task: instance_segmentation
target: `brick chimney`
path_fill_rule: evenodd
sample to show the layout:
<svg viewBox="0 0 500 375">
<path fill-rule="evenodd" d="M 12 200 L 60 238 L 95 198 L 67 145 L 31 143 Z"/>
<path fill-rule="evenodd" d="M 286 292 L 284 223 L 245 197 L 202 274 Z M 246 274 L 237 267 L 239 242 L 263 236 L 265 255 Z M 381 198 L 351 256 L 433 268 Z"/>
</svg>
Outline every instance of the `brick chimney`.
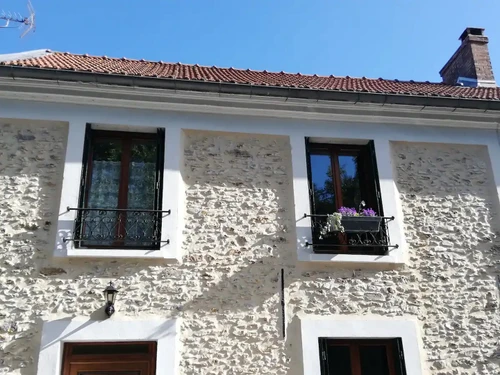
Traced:
<svg viewBox="0 0 500 375">
<path fill-rule="evenodd" d="M 444 83 L 452 85 L 457 84 L 472 87 L 496 87 L 488 47 L 488 39 L 484 34 L 484 29 L 480 28 L 473 28 L 469 27 L 460 35 L 461 45 L 441 70 L 440 73 Z"/>
</svg>

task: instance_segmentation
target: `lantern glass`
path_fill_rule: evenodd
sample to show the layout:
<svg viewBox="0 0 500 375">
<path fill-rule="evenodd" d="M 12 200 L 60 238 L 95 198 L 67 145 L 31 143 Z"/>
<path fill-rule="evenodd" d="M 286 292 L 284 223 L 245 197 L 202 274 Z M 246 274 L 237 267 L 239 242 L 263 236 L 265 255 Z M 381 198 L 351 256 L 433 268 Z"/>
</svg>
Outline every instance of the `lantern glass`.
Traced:
<svg viewBox="0 0 500 375">
<path fill-rule="evenodd" d="M 117 292 L 115 291 L 109 291 L 108 293 L 107 291 L 106 300 L 107 302 L 113 304 L 115 303 L 115 300 Z"/>
<path fill-rule="evenodd" d="M 116 290 L 112 283 L 110 283 L 110 285 L 104 289 L 106 290 L 103 291 L 104 297 L 105 299 L 108 304 L 114 304 L 115 302 L 116 296 L 118 292 L 117 288 Z"/>
</svg>

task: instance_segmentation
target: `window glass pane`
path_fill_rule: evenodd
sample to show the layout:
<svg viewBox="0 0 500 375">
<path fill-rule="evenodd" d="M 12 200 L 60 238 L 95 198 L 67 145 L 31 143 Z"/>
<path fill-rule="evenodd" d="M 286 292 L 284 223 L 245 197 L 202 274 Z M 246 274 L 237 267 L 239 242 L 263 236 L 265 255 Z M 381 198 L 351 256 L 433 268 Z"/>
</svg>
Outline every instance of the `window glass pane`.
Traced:
<svg viewBox="0 0 500 375">
<path fill-rule="evenodd" d="M 363 346 L 363 345 L 359 347 L 360 354 L 361 370 L 361 375 L 390 375 L 387 360 L 386 346 Z"/>
<path fill-rule="evenodd" d="M 331 166 L 331 158 L 327 155 L 310 155 L 311 171 L 311 176 L 314 194 L 315 210 L 315 214 L 330 214 L 336 211 L 334 185 Z"/>
<path fill-rule="evenodd" d="M 93 145 L 91 157 L 91 169 L 90 184 L 87 197 L 86 207 L 103 209 L 118 208 L 119 187 L 121 168 L 122 146 L 121 141 L 111 140 L 97 140 Z M 81 226 L 81 237 L 84 241 L 79 244 L 85 246 L 94 244 L 101 246 L 110 246 L 112 243 L 111 239 L 116 236 L 118 223 L 118 213 L 114 211 L 98 210 L 100 211 L 84 211 L 80 214 Z"/>
<path fill-rule="evenodd" d="M 156 143 L 150 142 L 132 143 L 129 170 L 128 203 L 128 209 L 151 210 L 155 208 L 156 161 L 157 159 L 157 148 Z M 151 212 L 132 211 L 127 213 L 125 231 L 126 229 L 126 244 L 130 245 L 135 244 L 142 246 L 153 246 L 151 240 L 154 236 L 155 226 L 158 219 L 158 214 Z"/>
<path fill-rule="evenodd" d="M 118 199 L 120 176 L 122 149 L 121 142 L 114 140 L 104 140 L 95 142 L 92 152 L 92 165 L 90 187 L 88 194 L 87 207 L 92 208 L 117 208 L 118 204 Z"/>
<path fill-rule="evenodd" d="M 352 375 L 351 369 L 350 346 L 343 346 L 329 345 L 328 348 L 327 358 L 328 362 L 328 375 Z"/>
<path fill-rule="evenodd" d="M 353 156 L 339 155 L 339 164 L 341 180 L 342 198 L 343 207 L 352 207 L 357 210 L 361 201 L 360 180 L 358 164 L 359 158 L 358 156 Z"/>
<path fill-rule="evenodd" d="M 131 156 L 129 168 L 128 205 L 128 209 L 153 209 L 155 200 L 155 184 L 156 168 L 157 148 L 155 143 L 138 143 L 131 146 Z"/>
</svg>

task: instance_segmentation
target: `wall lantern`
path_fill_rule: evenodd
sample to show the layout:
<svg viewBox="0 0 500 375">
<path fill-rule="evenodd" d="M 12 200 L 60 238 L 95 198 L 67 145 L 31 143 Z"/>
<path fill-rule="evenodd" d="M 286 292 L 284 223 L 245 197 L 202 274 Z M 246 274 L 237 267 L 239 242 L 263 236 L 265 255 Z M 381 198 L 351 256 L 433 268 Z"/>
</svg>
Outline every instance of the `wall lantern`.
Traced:
<svg viewBox="0 0 500 375">
<path fill-rule="evenodd" d="M 115 285 L 111 282 L 110 282 L 103 292 L 106 303 L 105 312 L 109 317 L 115 312 L 114 304 L 118 290 L 113 286 Z"/>
</svg>

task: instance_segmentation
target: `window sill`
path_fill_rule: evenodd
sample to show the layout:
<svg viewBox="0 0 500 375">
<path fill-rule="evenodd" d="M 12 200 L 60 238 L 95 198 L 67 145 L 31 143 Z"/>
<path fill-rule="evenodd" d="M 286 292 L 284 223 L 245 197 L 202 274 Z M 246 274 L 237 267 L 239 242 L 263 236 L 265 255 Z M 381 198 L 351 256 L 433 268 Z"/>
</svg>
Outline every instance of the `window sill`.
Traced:
<svg viewBox="0 0 500 375">
<path fill-rule="evenodd" d="M 167 256 L 163 250 L 144 250 L 122 249 L 96 249 L 86 248 L 84 249 L 68 249 L 67 253 L 67 257 L 74 257 L 97 258 L 143 258 L 147 259 L 152 258 L 177 259 L 175 257 L 171 257 Z"/>
<path fill-rule="evenodd" d="M 180 262 L 179 252 L 177 250 L 177 243 L 171 240 L 167 244 L 166 242 L 169 237 L 172 238 L 175 236 L 162 232 L 162 244 L 159 249 L 109 248 L 75 248 L 71 239 L 73 227 L 73 220 L 60 220 L 59 224 L 62 228 L 57 235 L 54 252 L 54 258 L 73 258 L 116 259 L 162 259 L 176 263 Z M 70 215 L 70 212 L 65 212 L 61 217 L 62 219 L 66 215 Z"/>
<path fill-rule="evenodd" d="M 312 250 L 299 245 L 297 254 L 298 256 L 298 261 L 311 264 L 321 264 L 330 265 L 338 267 L 355 268 L 371 268 L 378 269 L 383 268 L 390 269 L 398 267 L 406 264 L 405 252 L 401 247 L 391 250 L 389 255 L 373 255 L 351 254 L 326 254 L 314 253 Z"/>
<path fill-rule="evenodd" d="M 160 259 L 168 261 L 171 263 L 179 263 L 180 261 L 174 248 L 169 246 L 168 248 L 156 250 L 146 249 L 104 249 L 82 248 L 77 249 L 68 247 L 64 249 L 57 248 L 53 256 L 60 259 L 65 258 L 69 259 L 72 258 L 112 259 Z"/>
</svg>

